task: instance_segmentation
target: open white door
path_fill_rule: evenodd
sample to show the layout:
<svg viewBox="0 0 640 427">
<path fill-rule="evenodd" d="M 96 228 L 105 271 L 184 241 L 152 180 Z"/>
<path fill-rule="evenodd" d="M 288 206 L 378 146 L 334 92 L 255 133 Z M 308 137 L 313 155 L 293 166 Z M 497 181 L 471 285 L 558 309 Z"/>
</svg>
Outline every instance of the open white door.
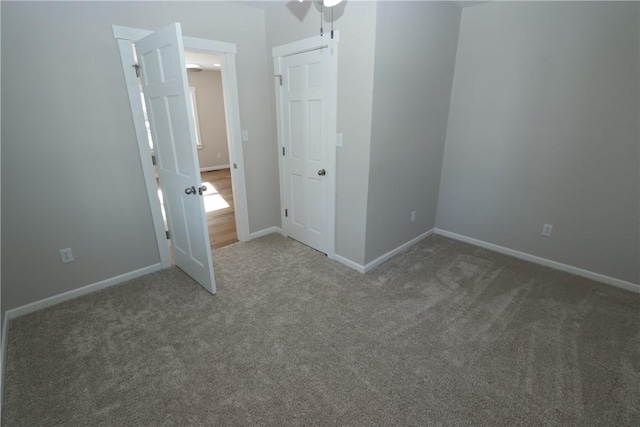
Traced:
<svg viewBox="0 0 640 427">
<path fill-rule="evenodd" d="M 160 185 L 163 195 L 170 235 L 174 252 L 175 264 L 213 294 L 216 290 L 211 253 L 204 208 L 196 148 L 196 137 L 194 133 L 193 114 L 190 110 L 189 91 L 183 54 L 184 51 L 180 23 L 174 23 L 135 42 L 146 106 L 152 134 L 157 162 Z"/>
</svg>

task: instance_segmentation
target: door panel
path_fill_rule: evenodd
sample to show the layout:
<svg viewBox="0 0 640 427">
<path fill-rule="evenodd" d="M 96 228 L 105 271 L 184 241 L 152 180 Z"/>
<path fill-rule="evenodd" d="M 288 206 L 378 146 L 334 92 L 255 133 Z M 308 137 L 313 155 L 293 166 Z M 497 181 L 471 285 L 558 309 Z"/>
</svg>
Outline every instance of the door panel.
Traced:
<svg viewBox="0 0 640 427">
<path fill-rule="evenodd" d="M 298 174 L 291 174 L 291 184 L 292 204 L 291 215 L 292 225 L 303 228 L 301 230 L 296 230 L 303 233 L 306 222 L 304 200 L 304 177 Z"/>
<path fill-rule="evenodd" d="M 308 161 L 316 162 L 320 167 L 323 161 L 322 154 L 323 156 L 322 143 L 322 130 L 321 126 L 322 110 L 321 100 L 313 99 L 315 100 L 309 100 L 308 109 L 308 121 L 309 127 L 308 146 L 309 146 Z"/>
<path fill-rule="evenodd" d="M 216 292 L 212 260 L 202 195 L 197 191 L 201 184 L 196 148 L 196 139 L 186 74 L 180 25 L 174 23 L 142 39 L 135 43 L 141 72 L 142 88 L 144 93 L 157 162 L 160 187 L 163 194 L 176 265 L 196 280 L 211 293 Z M 185 190 L 192 188 L 196 190 L 189 195 Z"/>
<path fill-rule="evenodd" d="M 325 219 L 323 216 L 323 211 L 322 200 L 319 198 L 310 197 L 309 204 L 309 232 L 313 234 L 316 238 L 320 238 L 324 230 L 325 223 Z M 309 194 L 323 194 L 323 182 L 319 179 L 315 179 L 309 178 Z"/>
<path fill-rule="evenodd" d="M 304 132 L 303 133 L 304 125 L 302 120 L 303 108 L 302 102 L 298 101 L 290 101 L 289 104 L 290 138 L 291 144 L 290 148 L 291 152 L 291 158 L 298 160 L 302 159 L 304 155 L 304 148 L 302 143 Z"/>
<path fill-rule="evenodd" d="M 328 142 L 326 132 L 328 111 L 324 96 L 328 70 L 328 53 L 324 48 L 310 51 L 281 58 L 281 64 L 284 81 L 281 89 L 283 141 L 285 149 L 284 165 L 285 187 L 285 204 L 289 212 L 287 219 L 287 232 L 289 236 L 322 252 L 326 252 L 328 236 L 327 223 L 328 210 L 327 189 L 328 182 L 324 176 L 317 173 L 327 168 Z"/>
</svg>

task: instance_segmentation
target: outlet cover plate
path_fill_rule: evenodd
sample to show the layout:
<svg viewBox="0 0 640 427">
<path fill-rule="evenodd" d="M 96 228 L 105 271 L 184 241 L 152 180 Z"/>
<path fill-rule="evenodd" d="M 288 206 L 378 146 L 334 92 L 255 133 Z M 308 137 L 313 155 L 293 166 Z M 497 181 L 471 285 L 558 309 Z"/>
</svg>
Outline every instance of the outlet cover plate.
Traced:
<svg viewBox="0 0 640 427">
<path fill-rule="evenodd" d="M 63 249 L 59 250 L 62 263 L 68 263 L 74 261 L 74 257 L 71 249 L 69 248 L 65 248 L 67 249 Z"/>
</svg>

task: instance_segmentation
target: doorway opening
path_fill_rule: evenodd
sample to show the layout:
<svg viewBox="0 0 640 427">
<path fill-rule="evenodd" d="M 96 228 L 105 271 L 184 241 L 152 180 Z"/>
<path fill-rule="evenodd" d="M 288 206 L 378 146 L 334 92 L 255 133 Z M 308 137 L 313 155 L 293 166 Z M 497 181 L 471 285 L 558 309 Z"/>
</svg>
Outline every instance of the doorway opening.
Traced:
<svg viewBox="0 0 640 427">
<path fill-rule="evenodd" d="M 215 62 L 220 64 L 219 68 L 224 116 L 221 120 L 221 126 L 226 132 L 226 153 L 222 147 L 213 150 L 214 161 L 220 159 L 218 163 L 210 163 L 204 166 L 201 186 L 198 190 L 206 204 L 207 216 L 213 216 L 208 222 L 214 228 L 215 243 L 211 247 L 219 247 L 236 240 L 245 241 L 250 239 L 249 230 L 243 151 L 241 140 L 241 131 L 235 58 L 236 48 L 232 43 L 182 36 L 183 46 L 180 57 L 187 51 L 218 56 Z M 158 192 L 158 183 L 152 159 L 152 151 L 149 144 L 139 85 L 131 66 L 137 69 L 132 47 L 134 43 L 152 33 L 151 31 L 113 25 L 113 34 L 118 43 L 129 98 L 142 166 L 161 262 L 164 268 L 171 266 L 173 262 L 166 237 L 166 224 L 163 218 L 162 206 Z M 206 137 L 193 131 L 198 142 L 202 142 L 202 150 L 192 150 L 197 157 L 202 157 L 197 153 L 204 152 L 208 147 Z M 201 93 L 196 88 L 192 109 L 201 109 Z M 199 118 L 200 125 L 209 124 L 212 120 L 208 117 L 204 119 Z M 223 225 L 226 230 L 215 231 L 217 227 Z M 183 65 L 189 62 L 182 58 Z M 200 110 L 197 115 L 203 116 Z M 185 102 L 189 102 L 188 94 Z M 206 191 L 202 186 L 207 186 Z"/>
<path fill-rule="evenodd" d="M 221 71 L 223 59 L 217 54 L 185 50 L 185 61 L 187 65 L 187 75 L 193 103 L 198 136 L 200 143 L 197 151 L 203 185 L 207 188 L 203 194 L 211 249 L 214 250 L 238 241 L 236 228 L 233 195 L 233 180 L 231 169 L 224 106 L 223 87 Z"/>
<path fill-rule="evenodd" d="M 221 58 L 219 54 L 197 52 L 186 50 L 184 52 L 192 110 L 194 114 L 195 134 L 197 138 L 196 145 L 202 185 L 204 189 L 203 196 L 204 206 L 210 245 L 212 251 L 239 241 L 237 234 L 233 196 L 233 179 L 232 179 L 223 92 L 221 70 Z M 141 85 L 141 100 L 158 189 L 158 196 L 160 201 L 165 231 L 169 230 L 163 196 L 159 181 L 152 138 L 143 94 Z M 171 240 L 169 235 L 169 247 L 171 250 Z"/>
</svg>

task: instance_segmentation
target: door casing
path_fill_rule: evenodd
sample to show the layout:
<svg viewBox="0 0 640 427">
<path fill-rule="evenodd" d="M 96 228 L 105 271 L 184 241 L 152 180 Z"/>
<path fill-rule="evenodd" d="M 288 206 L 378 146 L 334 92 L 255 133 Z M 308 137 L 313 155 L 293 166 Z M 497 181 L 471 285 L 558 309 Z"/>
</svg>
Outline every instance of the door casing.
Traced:
<svg viewBox="0 0 640 427">
<path fill-rule="evenodd" d="M 328 36 L 317 36 L 275 47 L 271 50 L 274 63 L 277 118 L 278 152 L 281 209 L 281 221 L 283 234 L 288 237 L 287 224 L 285 213 L 285 184 L 284 163 L 282 152 L 284 146 L 282 117 L 283 117 L 281 89 L 279 77 L 282 73 L 282 58 L 288 56 L 322 48 L 329 49 L 327 85 L 325 89 L 325 98 L 328 103 L 327 129 L 326 130 L 328 147 L 327 154 L 326 178 L 328 182 L 327 189 L 327 242 L 326 253 L 328 258 L 335 259 L 336 177 L 336 156 L 337 116 L 337 82 L 339 33 L 335 30 L 333 39 Z"/>
<path fill-rule="evenodd" d="M 236 48 L 235 44 L 191 37 L 183 36 L 184 48 L 195 51 L 220 54 L 221 60 L 221 74 L 232 179 L 232 186 L 237 235 L 239 241 L 250 241 L 243 149 L 242 144 L 236 67 L 235 60 Z M 139 151 L 162 267 L 166 268 L 172 266 L 160 203 L 157 193 L 157 185 L 149 147 L 137 79 L 132 70 L 134 62 L 132 43 L 152 33 L 148 30 L 112 25 L 113 37 L 118 43 L 123 70 L 127 88 Z"/>
</svg>

